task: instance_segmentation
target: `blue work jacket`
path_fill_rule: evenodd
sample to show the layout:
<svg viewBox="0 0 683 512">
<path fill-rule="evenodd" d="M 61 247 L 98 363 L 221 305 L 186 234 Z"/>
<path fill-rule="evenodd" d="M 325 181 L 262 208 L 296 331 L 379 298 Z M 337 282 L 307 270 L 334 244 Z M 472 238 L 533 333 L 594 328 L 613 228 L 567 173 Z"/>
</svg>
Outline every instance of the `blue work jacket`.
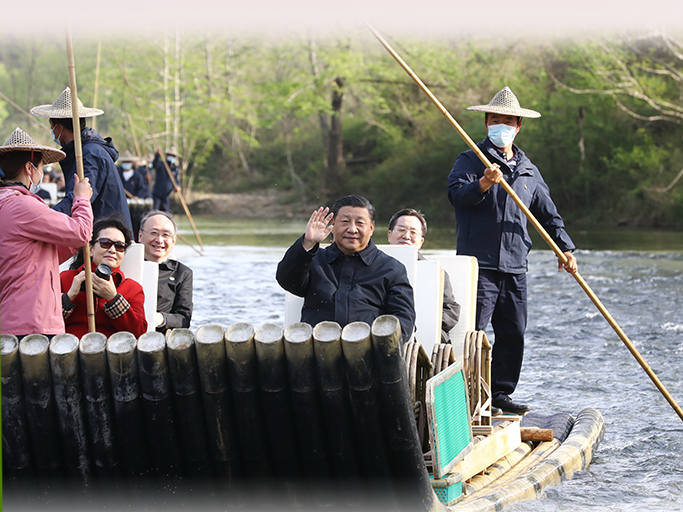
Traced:
<svg viewBox="0 0 683 512">
<path fill-rule="evenodd" d="M 303 235 L 288 249 L 278 266 L 276 276 L 278 283 L 286 290 L 305 299 L 300 320 L 313 326 L 323 321 L 335 321 L 343 327 L 352 322 L 361 321 L 371 325 L 378 316 L 390 313 L 400 320 L 403 342 L 407 341 L 412 334 L 415 320 L 413 290 L 409 282 L 405 266 L 397 260 L 378 249 L 371 239 L 366 248 L 352 256 L 348 256 L 341 252 L 334 242 L 324 250 L 317 246 L 309 252 L 303 249 Z"/>
<path fill-rule="evenodd" d="M 119 155 L 110 138 L 103 139 L 99 133 L 91 128 L 86 127 L 81 133 L 83 160 L 84 176 L 89 178 L 92 189 L 91 203 L 95 220 L 113 214 L 119 214 L 132 231 L 132 224 L 124 190 L 115 163 Z M 66 157 L 60 162 L 65 181 L 65 198 L 52 208 L 70 216 L 73 201 L 74 179 L 76 172 L 76 164 L 74 143 L 73 141 L 60 148 L 66 153 Z"/>
<path fill-rule="evenodd" d="M 150 193 L 149 188 L 145 174 L 145 166 L 133 169 L 133 175 L 126 181 L 123 176 L 123 169 L 119 167 L 118 170 L 120 178 L 125 190 L 127 190 L 131 195 L 142 199 L 150 197 Z"/>
<path fill-rule="evenodd" d="M 454 208 L 457 228 L 457 254 L 477 257 L 480 268 L 515 274 L 527 272 L 527 257 L 532 245 L 527 228 L 527 217 L 500 185 L 494 185 L 482 194 L 478 180 L 484 175 L 485 167 L 473 151 L 469 150 L 460 154 L 448 178 L 448 197 Z M 518 161 L 513 171 L 487 137 L 478 146 L 491 163 L 499 164 L 505 179 L 563 252 L 575 250 L 575 246 L 565 229 L 564 223 L 550 196 L 549 190 L 538 169 L 517 146 L 512 146 Z"/>
<path fill-rule="evenodd" d="M 152 190 L 152 195 L 157 197 L 166 198 L 174 189 L 173 181 L 171 179 L 167 171 L 163 161 L 158 153 L 156 153 L 153 162 L 153 167 L 155 170 L 155 181 Z M 178 167 L 174 164 L 169 164 L 169 168 L 174 178 L 178 183 Z"/>
</svg>

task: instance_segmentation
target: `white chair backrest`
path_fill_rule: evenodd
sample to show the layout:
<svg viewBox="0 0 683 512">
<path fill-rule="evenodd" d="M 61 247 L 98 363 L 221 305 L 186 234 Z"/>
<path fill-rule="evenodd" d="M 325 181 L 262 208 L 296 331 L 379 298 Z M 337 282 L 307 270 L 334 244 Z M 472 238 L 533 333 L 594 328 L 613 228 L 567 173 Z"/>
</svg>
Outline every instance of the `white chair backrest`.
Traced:
<svg viewBox="0 0 683 512">
<path fill-rule="evenodd" d="M 54 183 L 51 182 L 47 183 L 43 183 L 41 186 L 42 189 L 47 191 L 50 195 L 50 201 L 56 203 L 57 201 L 58 186 L 57 183 Z"/>
<path fill-rule="evenodd" d="M 432 255 L 425 258 L 436 260 L 449 275 L 455 300 L 461 307 L 459 322 L 450 332 L 451 341 L 456 360 L 461 361 L 465 335 L 469 331 L 475 329 L 477 297 L 478 263 L 476 258 L 470 256 L 450 255 Z"/>
<path fill-rule="evenodd" d="M 126 252 L 120 268 L 125 276 L 138 282 L 143 288 L 145 299 L 144 308 L 148 326 L 148 332 L 155 331 L 155 324 L 154 320 L 156 311 L 157 301 L 158 279 L 158 264 L 153 262 L 148 262 L 144 261 L 144 245 L 133 242 Z"/>
</svg>

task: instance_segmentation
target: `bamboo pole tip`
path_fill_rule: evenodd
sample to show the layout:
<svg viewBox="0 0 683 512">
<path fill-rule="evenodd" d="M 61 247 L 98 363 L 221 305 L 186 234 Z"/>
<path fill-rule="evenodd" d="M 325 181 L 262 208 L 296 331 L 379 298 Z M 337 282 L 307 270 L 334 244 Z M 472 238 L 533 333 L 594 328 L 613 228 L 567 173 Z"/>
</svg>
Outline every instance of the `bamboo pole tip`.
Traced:
<svg viewBox="0 0 683 512">
<path fill-rule="evenodd" d="M 18 349 L 19 343 L 18 339 L 15 335 L 4 334 L 0 336 L 0 356 L 6 356 L 14 352 Z"/>
<path fill-rule="evenodd" d="M 167 345 L 170 350 L 183 350 L 188 348 L 194 345 L 195 337 L 193 333 L 188 329 L 180 328 L 182 329 L 173 329 L 168 336 Z"/>
<path fill-rule="evenodd" d="M 104 334 L 95 332 L 86 334 L 81 338 L 80 345 L 80 352 L 83 354 L 95 354 L 100 353 L 104 351 L 106 347 L 107 338 Z"/>
<path fill-rule="evenodd" d="M 349 342 L 358 342 L 362 341 L 366 339 L 370 336 L 371 332 L 371 328 L 367 323 L 363 322 L 353 322 L 348 324 L 342 329 L 342 333 L 341 335 L 343 340 Z"/>
<path fill-rule="evenodd" d="M 327 343 L 336 341 L 340 339 L 342 330 L 340 325 L 338 323 L 330 321 L 325 321 L 317 324 L 313 330 L 313 335 L 316 341 Z"/>
<path fill-rule="evenodd" d="M 19 351 L 21 355 L 32 356 L 40 355 L 47 352 L 49 345 L 49 341 L 47 337 L 41 334 L 33 334 L 23 338 L 19 344 Z"/>
<path fill-rule="evenodd" d="M 304 343 L 311 339 L 312 335 L 313 329 L 310 324 L 305 323 L 301 322 L 297 322 L 289 325 L 285 330 L 285 334 L 284 335 L 287 341 L 291 343 Z"/>
<path fill-rule="evenodd" d="M 162 333 L 155 331 L 147 332 L 141 335 L 138 341 L 137 347 L 139 352 L 152 353 L 162 351 L 165 347 L 166 344 L 164 335 Z"/>
<path fill-rule="evenodd" d="M 211 344 L 220 343 L 223 339 L 225 332 L 223 326 L 216 324 L 207 324 L 202 326 L 196 331 L 195 338 L 197 343 L 202 344 Z"/>
<path fill-rule="evenodd" d="M 55 336 L 50 343 L 49 350 L 51 355 L 60 356 L 68 355 L 76 351 L 79 346 L 79 340 L 74 334 L 64 333 Z"/>
<path fill-rule="evenodd" d="M 137 343 L 135 336 L 129 332 L 122 331 L 112 334 L 107 341 L 107 351 L 111 354 L 125 354 L 134 350 Z"/>
<path fill-rule="evenodd" d="M 258 328 L 255 334 L 255 341 L 259 343 L 263 343 L 267 344 L 279 342 L 282 338 L 284 334 L 284 330 L 282 326 L 278 324 L 274 323 L 265 323 Z"/>
<path fill-rule="evenodd" d="M 397 317 L 393 315 L 383 315 L 376 318 L 372 325 L 372 334 L 376 336 L 389 336 L 396 332 L 400 327 L 400 323 Z"/>
<path fill-rule="evenodd" d="M 225 336 L 226 341 L 233 343 L 245 343 L 252 339 L 255 333 L 255 330 L 252 324 L 244 322 L 233 323 L 226 331 Z"/>
</svg>

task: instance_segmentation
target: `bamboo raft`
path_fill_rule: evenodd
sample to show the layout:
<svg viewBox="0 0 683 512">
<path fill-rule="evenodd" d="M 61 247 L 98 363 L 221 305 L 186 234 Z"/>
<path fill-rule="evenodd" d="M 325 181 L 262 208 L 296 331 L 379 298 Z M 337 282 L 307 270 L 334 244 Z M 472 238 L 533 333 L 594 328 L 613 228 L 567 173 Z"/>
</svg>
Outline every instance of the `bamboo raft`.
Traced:
<svg viewBox="0 0 683 512">
<path fill-rule="evenodd" d="M 30 510 L 78 509 L 79 498 L 89 505 L 109 503 L 120 510 L 128 498 L 134 504 L 149 503 L 152 509 L 174 510 L 191 497 L 208 511 L 232 506 L 251 507 L 376 510 L 500 510 L 502 504 L 535 497 L 545 484 L 556 483 L 587 466 L 605 428 L 599 411 L 583 410 L 565 442 L 524 444 L 493 469 L 512 482 L 493 486 L 484 473 L 468 480 L 468 495 L 454 507 L 444 507 L 433 491 L 416 422 L 415 391 L 422 387 L 410 381 L 401 346 L 400 325 L 394 316 L 379 317 L 372 326 L 357 322 L 342 328 L 331 321 L 312 326 L 298 322 L 284 329 L 279 324 L 265 324 L 257 329 L 246 323 L 201 326 L 194 334 L 188 329 L 175 329 L 166 338 L 153 331 L 136 339 L 129 333 L 116 333 L 109 338 L 94 332 L 79 339 L 69 334 L 56 335 L 50 342 L 44 335 L 29 335 L 20 342 L 10 335 L 2 335 L 2 413 L 5 502 Z M 526 491 L 520 478 L 532 487 Z"/>
</svg>

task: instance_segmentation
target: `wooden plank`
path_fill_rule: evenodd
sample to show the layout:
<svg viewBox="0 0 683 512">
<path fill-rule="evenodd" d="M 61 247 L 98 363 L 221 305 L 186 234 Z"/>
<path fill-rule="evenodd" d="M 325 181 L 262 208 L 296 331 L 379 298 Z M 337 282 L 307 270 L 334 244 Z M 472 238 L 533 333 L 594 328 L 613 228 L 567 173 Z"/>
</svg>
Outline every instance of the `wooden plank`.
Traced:
<svg viewBox="0 0 683 512">
<path fill-rule="evenodd" d="M 510 424 L 495 432 L 481 441 L 475 444 L 471 452 L 466 455 L 451 471 L 462 474 L 464 480 L 468 479 L 484 470 L 499 459 L 506 456 L 517 448 L 521 443 L 520 426 L 519 422 L 511 422 Z"/>
</svg>

